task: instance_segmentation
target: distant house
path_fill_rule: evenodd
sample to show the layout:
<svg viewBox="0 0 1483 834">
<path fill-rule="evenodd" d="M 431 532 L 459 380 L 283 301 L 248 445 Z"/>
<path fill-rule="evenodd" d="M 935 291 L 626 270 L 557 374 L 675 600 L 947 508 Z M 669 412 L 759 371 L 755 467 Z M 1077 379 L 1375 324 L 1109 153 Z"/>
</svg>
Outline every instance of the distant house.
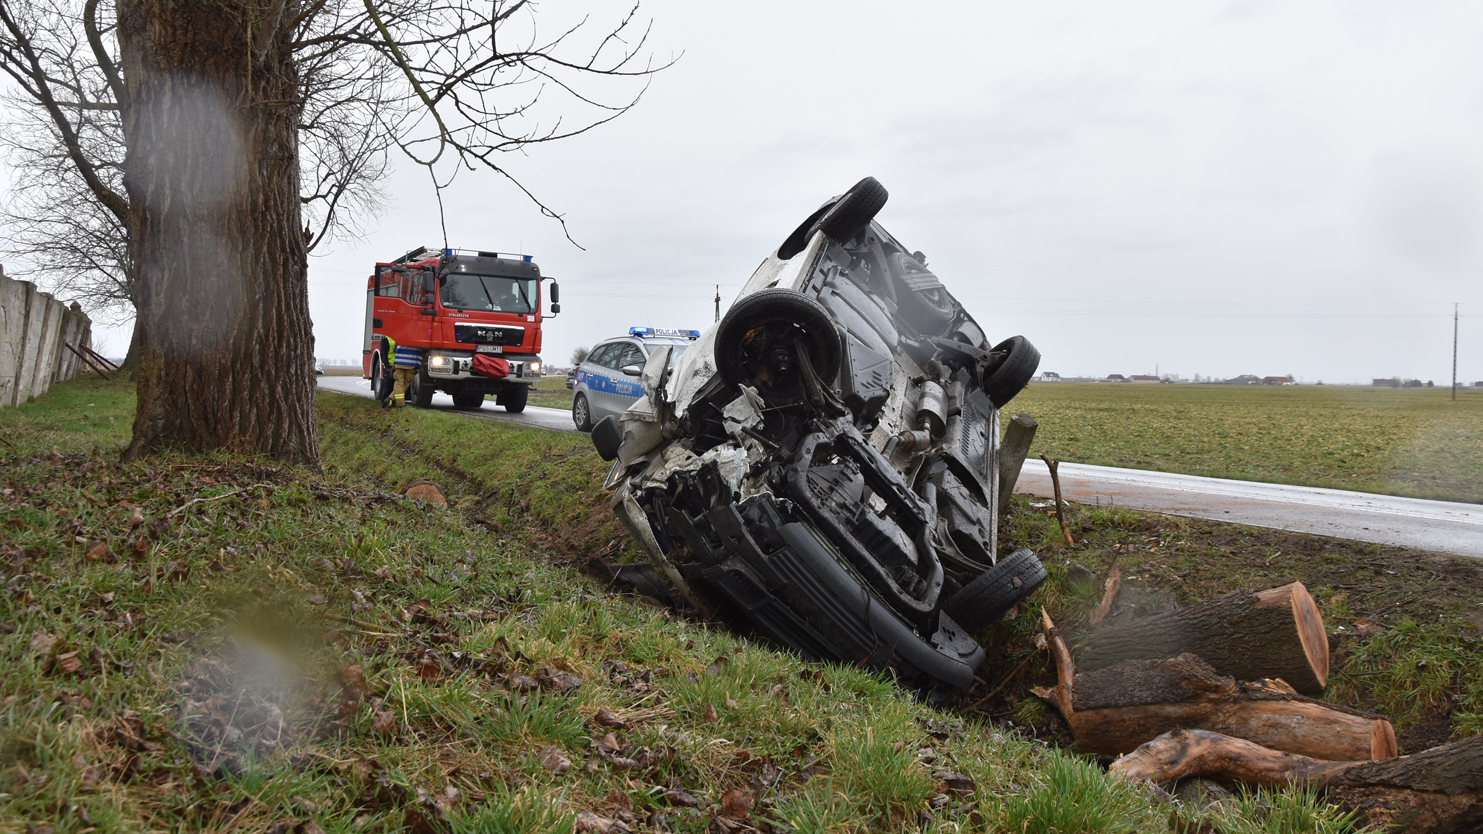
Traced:
<svg viewBox="0 0 1483 834">
<path fill-rule="evenodd" d="M 1290 377 L 1284 376 L 1270 376 L 1262 378 L 1262 384 L 1271 385 L 1291 385 L 1295 384 L 1294 380 Z"/>
<path fill-rule="evenodd" d="M 1262 383 L 1262 378 L 1252 374 L 1244 374 L 1237 377 L 1225 380 L 1223 384 L 1240 385 L 1253 385 Z"/>
<path fill-rule="evenodd" d="M 1055 372 L 1046 371 L 1041 373 L 1041 379 L 1044 381 L 1059 381 L 1061 378 L 1059 374 Z"/>
<path fill-rule="evenodd" d="M 1120 374 L 1110 374 L 1104 380 L 1108 382 L 1128 382 L 1129 380 L 1124 376 Z"/>
<path fill-rule="evenodd" d="M 1131 383 L 1158 383 L 1161 381 L 1159 377 L 1150 375 L 1135 375 L 1130 378 Z"/>
<path fill-rule="evenodd" d="M 1377 378 L 1372 380 L 1372 387 L 1395 388 L 1401 387 L 1401 380 L 1398 378 Z"/>
</svg>

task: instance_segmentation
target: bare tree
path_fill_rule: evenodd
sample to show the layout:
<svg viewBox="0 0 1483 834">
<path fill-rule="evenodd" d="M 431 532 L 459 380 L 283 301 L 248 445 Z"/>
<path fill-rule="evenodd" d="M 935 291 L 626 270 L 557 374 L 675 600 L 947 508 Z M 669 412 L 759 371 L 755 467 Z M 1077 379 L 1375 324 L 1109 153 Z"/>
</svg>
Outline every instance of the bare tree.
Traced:
<svg viewBox="0 0 1483 834">
<path fill-rule="evenodd" d="M 584 346 L 580 346 L 573 349 L 570 357 L 571 361 L 574 366 L 579 365 L 587 359 L 591 351 L 590 347 Z"/>
<path fill-rule="evenodd" d="M 86 158 L 94 161 L 98 178 L 112 194 L 126 200 L 122 179 L 124 147 L 121 118 L 110 77 L 118 76 L 117 51 L 110 22 L 114 16 L 110 0 L 79 5 L 72 0 L 53 0 L 10 7 L 10 21 L 23 30 L 0 39 L 6 73 L 23 79 L 18 89 L 3 98 L 6 108 L 0 139 L 17 184 L 0 202 L 0 255 L 29 262 L 33 275 L 58 295 L 79 300 L 94 318 L 115 324 L 134 318 L 136 302 L 127 228 L 123 219 L 105 207 L 70 156 L 68 143 L 52 113 L 36 105 L 40 82 L 67 92 L 59 109 Z M 385 93 L 389 72 L 368 63 L 337 62 L 307 55 L 302 73 L 305 114 L 299 126 L 300 163 L 304 192 L 301 196 L 312 251 L 328 240 L 359 236 L 363 221 L 379 211 L 383 197 L 379 185 L 387 173 L 392 139 L 380 126 L 381 118 L 398 116 L 395 103 Z M 30 66 L 18 46 L 28 42 L 36 52 L 36 62 Z M 89 44 L 88 31 L 96 34 L 97 51 Z"/>
<path fill-rule="evenodd" d="M 436 195 L 461 171 L 486 170 L 504 176 L 550 217 L 561 218 L 501 167 L 499 155 L 586 132 L 635 106 L 656 66 L 644 59 L 647 35 L 633 11 L 607 28 L 582 19 L 543 39 L 529 0 L 234 0 L 186 5 L 164 0 L 116 0 L 116 27 L 100 25 L 99 0 L 86 0 L 79 16 L 58 12 L 65 0 L 0 0 L 0 65 L 51 122 L 67 158 L 98 203 L 122 224 L 133 270 L 139 352 L 138 407 L 127 460 L 162 447 L 241 450 L 314 464 L 318 460 L 313 408 L 313 340 L 308 314 L 305 258 L 309 247 L 375 203 L 374 189 L 358 190 L 335 177 L 346 173 L 374 184 L 393 145 L 429 171 Z M 116 112 L 123 139 L 122 193 L 77 130 L 78 112 Z M 102 85 L 70 87 L 60 66 L 79 55 L 86 41 Z M 78 20 L 83 34 L 57 34 L 57 20 Z M 300 176 L 307 159 L 321 176 Z"/>
</svg>

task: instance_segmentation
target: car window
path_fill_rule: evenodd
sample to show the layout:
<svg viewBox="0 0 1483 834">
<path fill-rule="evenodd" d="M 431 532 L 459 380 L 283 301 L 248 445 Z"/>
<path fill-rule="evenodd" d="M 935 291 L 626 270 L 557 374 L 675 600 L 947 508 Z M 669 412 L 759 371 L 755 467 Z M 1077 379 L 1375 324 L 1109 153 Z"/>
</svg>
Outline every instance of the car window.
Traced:
<svg viewBox="0 0 1483 834">
<path fill-rule="evenodd" d="M 611 367 L 610 361 L 615 351 L 620 346 L 617 344 L 608 344 L 598 346 L 589 356 L 587 361 L 593 364 L 605 367 Z"/>
<path fill-rule="evenodd" d="M 639 346 L 629 343 L 624 346 L 626 349 L 619 354 L 619 359 L 615 366 L 620 369 L 632 365 L 636 365 L 642 367 L 646 361 L 646 357 L 643 351 Z"/>
</svg>

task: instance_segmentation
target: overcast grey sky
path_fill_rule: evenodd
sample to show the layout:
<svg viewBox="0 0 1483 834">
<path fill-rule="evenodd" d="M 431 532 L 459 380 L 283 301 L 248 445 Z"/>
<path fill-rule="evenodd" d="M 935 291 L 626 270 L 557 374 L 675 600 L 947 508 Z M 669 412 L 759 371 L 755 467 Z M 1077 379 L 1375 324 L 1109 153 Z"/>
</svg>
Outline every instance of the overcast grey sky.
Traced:
<svg viewBox="0 0 1483 834">
<path fill-rule="evenodd" d="M 728 302 L 760 260 L 818 203 L 868 174 L 878 177 L 892 194 L 879 219 L 908 246 L 925 251 L 932 267 L 995 339 L 1022 332 L 1042 349 L 1042 369 L 1063 373 L 1295 374 L 1308 381 L 1347 382 L 1391 375 L 1450 380 L 1453 301 L 1463 301 L 1461 379 L 1483 379 L 1483 5 L 1461 2 L 996 2 L 761 2 L 726 4 L 646 0 L 656 55 L 684 54 L 677 65 L 658 76 L 635 111 L 589 135 L 504 160 L 511 171 L 566 217 L 576 248 L 511 187 L 489 175 L 462 178 L 446 197 L 450 246 L 528 252 L 561 284 L 564 313 L 547 324 L 546 359 L 564 366 L 570 351 L 640 324 L 702 328 L 712 323 L 714 284 Z M 351 359 L 360 356 L 364 278 L 372 265 L 420 245 L 442 245 L 435 202 L 423 176 L 404 168 L 387 188 L 392 200 L 361 241 L 341 242 L 310 262 L 311 298 L 319 356 Z M 611 18 L 625 4 L 579 3 Z M 122 332 L 107 334 L 114 354 L 124 349 Z"/>
</svg>

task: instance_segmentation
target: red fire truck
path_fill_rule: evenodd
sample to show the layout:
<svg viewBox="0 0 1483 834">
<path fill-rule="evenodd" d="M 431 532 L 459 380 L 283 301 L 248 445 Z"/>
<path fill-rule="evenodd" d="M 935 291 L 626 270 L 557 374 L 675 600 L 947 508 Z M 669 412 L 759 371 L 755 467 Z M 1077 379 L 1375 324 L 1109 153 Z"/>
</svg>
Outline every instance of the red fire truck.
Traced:
<svg viewBox="0 0 1483 834">
<path fill-rule="evenodd" d="M 540 270 L 530 256 L 457 249 L 431 250 L 419 247 L 390 263 L 376 263 L 374 274 L 368 279 L 363 369 L 379 399 L 390 375 L 382 372 L 394 361 L 382 336 L 388 336 L 398 344 L 423 349 L 424 358 L 407 393 L 409 402 L 420 407 L 430 407 L 435 390 L 451 394 L 455 407 L 477 409 L 490 393 L 505 410 L 516 414 L 525 408 L 530 388 L 541 378 L 541 331 L 542 311 Z M 549 284 L 551 314 L 560 312 L 558 288 L 554 281 Z"/>
</svg>

